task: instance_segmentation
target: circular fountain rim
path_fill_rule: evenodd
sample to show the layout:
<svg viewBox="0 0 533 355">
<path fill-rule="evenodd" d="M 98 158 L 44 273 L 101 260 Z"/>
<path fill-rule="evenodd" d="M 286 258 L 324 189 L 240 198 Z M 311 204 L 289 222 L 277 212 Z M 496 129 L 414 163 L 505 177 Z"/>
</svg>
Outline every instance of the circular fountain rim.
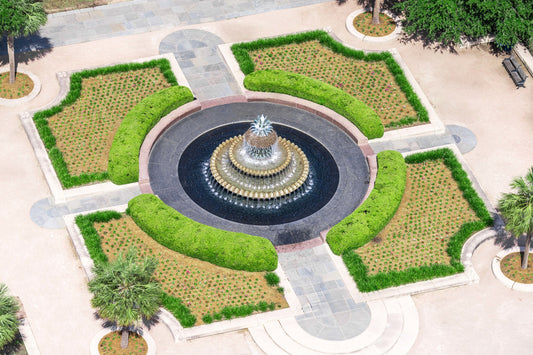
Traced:
<svg viewBox="0 0 533 355">
<path fill-rule="evenodd" d="M 231 104 L 242 104 L 249 103 L 254 104 L 273 105 L 306 112 L 312 115 L 316 121 L 324 125 L 328 123 L 348 136 L 365 161 L 366 173 L 366 192 L 361 200 L 353 203 L 353 207 L 346 208 L 350 199 L 340 198 L 336 203 L 340 204 L 339 208 L 333 208 L 332 204 L 342 192 L 351 191 L 345 186 L 345 182 L 340 183 L 331 201 L 319 211 L 300 220 L 283 225 L 267 226 L 244 225 L 234 222 L 228 221 L 204 211 L 206 215 L 198 219 L 192 216 L 188 216 L 202 223 L 219 228 L 256 235 L 260 235 L 272 240 L 269 236 L 264 236 L 272 229 L 270 234 L 281 233 L 281 229 L 296 226 L 309 226 L 314 238 L 298 242 L 293 245 L 278 245 L 273 241 L 279 251 L 289 250 L 314 246 L 321 244 L 325 241 L 325 234 L 329 228 L 354 210 L 370 192 L 372 184 L 368 181 L 374 181 L 376 174 L 376 163 L 374 153 L 368 144 L 367 138 L 350 122 L 342 116 L 331 110 L 308 101 L 280 94 L 252 93 L 246 93 L 245 96 L 228 97 L 220 100 L 205 102 L 194 101 L 179 108 L 163 118 L 148 134 L 141 148 L 140 159 L 139 182 L 141 193 L 153 193 L 150 183 L 150 178 L 148 168 L 151 151 L 160 137 L 176 123 L 192 115 L 198 111 Z M 314 134 L 308 131 L 307 126 L 288 124 L 277 120 L 277 124 L 286 125 L 305 133 L 316 139 L 322 144 L 321 136 L 324 132 Z M 335 157 L 342 175 L 348 170 L 343 159 L 339 162 Z M 327 209 L 327 218 L 335 220 L 325 227 L 322 221 L 323 215 Z M 218 121 L 209 128 L 224 126 L 227 122 Z M 188 140 L 190 142 L 204 132 L 200 132 Z M 332 153 L 327 144 L 323 146 Z M 238 122 L 249 121 L 249 119 L 243 119 Z M 258 227 L 255 232 L 252 227 Z M 194 209 L 200 207 L 190 206 Z"/>
</svg>

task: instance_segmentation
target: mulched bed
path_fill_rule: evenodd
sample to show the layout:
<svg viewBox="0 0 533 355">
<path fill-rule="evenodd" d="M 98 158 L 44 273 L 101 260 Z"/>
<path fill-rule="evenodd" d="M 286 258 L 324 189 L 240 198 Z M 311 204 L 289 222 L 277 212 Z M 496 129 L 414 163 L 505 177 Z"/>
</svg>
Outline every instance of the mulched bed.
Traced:
<svg viewBox="0 0 533 355">
<path fill-rule="evenodd" d="M 0 74 L 0 98 L 9 99 L 16 99 L 21 98 L 30 94 L 33 89 L 34 84 L 30 77 L 25 74 L 21 73 L 17 73 L 15 79 L 15 83 L 11 84 L 9 82 L 9 71 L 4 73 Z"/>
<path fill-rule="evenodd" d="M 518 252 L 506 255 L 500 262 L 500 267 L 502 272 L 505 276 L 513 281 L 520 283 L 527 284 L 533 284 L 533 258 L 531 252 L 528 258 L 528 262 L 527 269 L 523 270 L 521 267 L 522 257 L 522 253 Z"/>
<path fill-rule="evenodd" d="M 147 354 L 148 350 L 148 345 L 144 339 L 139 335 L 134 333 L 130 333 L 128 343 L 128 347 L 124 349 L 121 346 L 121 332 L 111 332 L 102 338 L 98 346 L 99 353 L 103 355 L 143 355 Z"/>
<path fill-rule="evenodd" d="M 393 33 L 396 28 L 395 21 L 389 16 L 380 12 L 380 23 L 376 25 L 372 23 L 372 13 L 368 12 L 360 14 L 354 18 L 353 25 L 356 30 L 361 33 L 367 36 L 376 37 L 383 37 Z"/>
</svg>

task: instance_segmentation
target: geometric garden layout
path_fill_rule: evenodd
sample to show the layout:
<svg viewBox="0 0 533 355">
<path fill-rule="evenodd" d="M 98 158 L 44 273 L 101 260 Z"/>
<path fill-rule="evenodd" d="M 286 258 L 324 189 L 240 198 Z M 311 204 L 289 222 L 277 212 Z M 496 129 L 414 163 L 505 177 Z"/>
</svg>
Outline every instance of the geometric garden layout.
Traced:
<svg viewBox="0 0 533 355">
<path fill-rule="evenodd" d="M 384 151 L 373 157 L 377 165 L 377 174 L 366 199 L 349 216 L 341 216 L 324 238 L 333 254 L 340 256 L 360 292 L 371 292 L 464 272 L 461 260 L 462 245 L 475 233 L 493 224 L 492 218 L 452 150 L 445 148 L 405 156 L 393 151 Z M 153 196 L 140 195 L 131 200 L 126 211 L 102 211 L 76 217 L 76 222 L 93 263 L 112 261 L 133 246 L 140 256 L 153 256 L 158 263 L 155 275 L 163 290 L 163 305 L 185 328 L 289 308 L 290 304 L 285 297 L 287 282 L 281 286 L 276 249 L 268 240 L 240 233 L 217 230 L 188 218 Z M 70 89 L 59 105 L 33 114 L 33 120 L 63 190 L 111 181 L 117 184 L 136 183 L 139 179 L 139 149 L 144 139 L 155 125 L 171 111 L 194 100 L 192 93 L 177 80 L 168 60 L 159 59 L 141 63 L 124 64 L 82 71 L 70 75 Z M 320 104 L 343 116 L 369 139 L 379 138 L 388 132 L 431 124 L 428 113 L 400 66 L 389 52 L 367 54 L 344 46 L 321 30 L 234 45 L 231 52 L 245 77 L 244 86 L 247 90 L 289 95 Z M 257 259 L 241 255 L 244 246 Z M 225 256 L 217 255 L 223 249 Z"/>
</svg>

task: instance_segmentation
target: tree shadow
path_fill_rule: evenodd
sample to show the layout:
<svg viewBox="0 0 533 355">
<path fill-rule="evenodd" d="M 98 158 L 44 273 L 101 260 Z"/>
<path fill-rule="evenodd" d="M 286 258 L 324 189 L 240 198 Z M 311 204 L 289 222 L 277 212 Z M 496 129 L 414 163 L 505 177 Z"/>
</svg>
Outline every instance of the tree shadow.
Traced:
<svg viewBox="0 0 533 355">
<path fill-rule="evenodd" d="M 422 43 L 424 49 L 429 49 L 435 52 L 443 53 L 446 52 L 454 54 L 458 54 L 456 49 L 456 45 L 452 43 L 443 43 L 438 41 L 432 40 L 428 38 L 426 33 L 420 32 L 409 34 L 403 31 L 398 39 L 401 43 L 405 45 L 417 43 Z"/>
<path fill-rule="evenodd" d="M 15 62 L 17 66 L 20 63 L 27 64 L 31 62 L 42 58 L 52 51 L 52 45 L 49 38 L 34 35 L 34 36 L 18 38 L 15 39 Z M 9 63 L 7 48 L 7 40 L 4 36 L 0 41 L 0 65 L 4 65 Z"/>
<path fill-rule="evenodd" d="M 10 342 L 4 345 L 5 346 L 0 349 L 0 355 L 19 355 L 28 354 L 24 343 L 23 338 L 20 332 L 17 332 L 14 339 Z"/>
</svg>

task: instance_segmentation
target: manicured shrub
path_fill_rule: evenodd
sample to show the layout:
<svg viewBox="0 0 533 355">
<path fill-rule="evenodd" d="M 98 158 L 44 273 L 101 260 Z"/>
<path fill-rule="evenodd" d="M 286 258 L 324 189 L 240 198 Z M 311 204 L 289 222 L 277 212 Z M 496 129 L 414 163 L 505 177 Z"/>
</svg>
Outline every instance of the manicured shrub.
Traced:
<svg viewBox="0 0 533 355">
<path fill-rule="evenodd" d="M 117 185 L 126 184 L 138 181 L 139 165 L 139 154 L 142 143 L 147 134 L 159 121 L 163 117 L 175 109 L 184 104 L 193 100 L 194 98 L 191 92 L 188 88 L 180 86 L 175 86 L 165 89 L 145 98 L 130 111 L 125 117 L 115 135 L 109 154 L 108 171 L 110 180 Z"/>
<path fill-rule="evenodd" d="M 176 317 L 182 326 L 186 328 L 194 326 L 196 322 L 196 316 L 192 315 L 190 311 L 181 301 L 181 300 L 165 293 L 162 293 L 162 303 L 164 307 Z"/>
<path fill-rule="evenodd" d="M 269 286 L 275 286 L 279 284 L 280 280 L 279 276 L 275 273 L 273 272 L 269 272 L 265 274 L 265 278 Z"/>
<path fill-rule="evenodd" d="M 404 160 L 401 154 L 395 151 L 384 151 L 377 154 L 378 170 L 375 185 L 368 198 L 352 213 L 332 228 L 327 235 L 327 241 L 331 249 L 335 254 L 339 255 L 359 247 L 365 244 L 376 236 L 387 224 L 396 212 L 402 199 L 405 188 L 406 174 L 406 168 Z"/>
<path fill-rule="evenodd" d="M 134 220 L 136 224 L 161 245 L 185 255 L 193 257 L 221 266 L 236 270 L 257 271 L 271 271 L 277 267 L 278 259 L 275 249 L 270 241 L 264 238 L 239 233 L 220 230 L 209 226 L 203 225 L 184 216 L 152 194 L 142 194 L 129 201 L 128 212 Z"/>
<path fill-rule="evenodd" d="M 378 115 L 371 108 L 354 97 L 335 87 L 315 79 L 299 74 L 276 70 L 264 70 L 254 72 L 246 76 L 244 80 L 244 85 L 248 90 L 282 93 L 302 98 L 319 104 L 325 106 L 342 115 L 350 121 L 366 136 L 370 139 L 382 137 L 384 132 L 384 128 Z"/>
</svg>

